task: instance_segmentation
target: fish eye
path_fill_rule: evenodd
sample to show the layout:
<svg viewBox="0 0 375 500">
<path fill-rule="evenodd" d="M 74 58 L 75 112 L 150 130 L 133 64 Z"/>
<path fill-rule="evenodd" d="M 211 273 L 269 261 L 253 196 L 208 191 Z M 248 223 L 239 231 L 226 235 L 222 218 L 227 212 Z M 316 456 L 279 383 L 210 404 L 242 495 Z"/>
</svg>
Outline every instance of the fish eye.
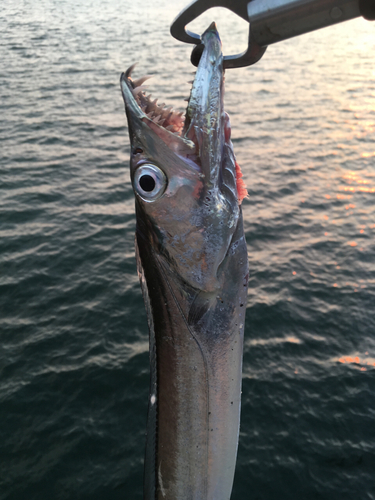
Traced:
<svg viewBox="0 0 375 500">
<path fill-rule="evenodd" d="M 149 202 L 155 201 L 157 199 L 164 193 L 167 185 L 167 179 L 163 171 L 155 165 L 151 164 L 142 164 L 136 169 L 134 176 L 134 188 L 136 192 L 144 201 Z"/>
</svg>

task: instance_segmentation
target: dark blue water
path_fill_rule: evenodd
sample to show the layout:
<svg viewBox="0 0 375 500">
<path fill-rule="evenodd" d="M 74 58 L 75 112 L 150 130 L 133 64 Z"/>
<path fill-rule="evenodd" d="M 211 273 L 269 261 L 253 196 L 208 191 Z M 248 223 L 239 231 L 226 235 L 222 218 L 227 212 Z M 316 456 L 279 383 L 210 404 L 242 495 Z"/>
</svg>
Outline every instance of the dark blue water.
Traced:
<svg viewBox="0 0 375 500">
<path fill-rule="evenodd" d="M 148 388 L 148 332 L 142 297 L 136 274 L 133 239 L 135 224 L 133 199 L 128 170 L 129 143 L 118 81 L 121 71 L 138 59 L 138 75 L 154 73 L 149 90 L 182 110 L 191 78 L 190 49 L 170 38 L 168 25 L 186 2 L 157 2 L 42 0 L 38 2 L 5 0 L 0 6 L 0 336 L 0 500 L 94 500 L 141 499 Z M 226 86 L 226 109 L 231 114 L 233 142 L 251 196 L 243 204 L 251 273 L 246 319 L 242 415 L 238 460 L 232 500 L 375 499 L 375 74 L 374 70 L 375 26 L 361 19 L 270 47 L 255 67 L 228 71 Z M 246 37 L 246 27 L 225 15 L 208 13 L 196 28 L 203 29 L 216 18 L 228 52 L 237 52 Z"/>
</svg>

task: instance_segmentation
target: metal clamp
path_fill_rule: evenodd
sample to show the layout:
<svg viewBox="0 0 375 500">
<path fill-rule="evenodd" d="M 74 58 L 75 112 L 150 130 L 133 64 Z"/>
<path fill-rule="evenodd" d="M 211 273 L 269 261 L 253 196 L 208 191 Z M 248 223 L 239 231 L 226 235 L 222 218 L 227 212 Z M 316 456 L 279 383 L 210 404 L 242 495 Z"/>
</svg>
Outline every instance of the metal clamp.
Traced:
<svg viewBox="0 0 375 500">
<path fill-rule="evenodd" d="M 241 17 L 248 22 L 247 3 L 242 0 L 194 0 L 176 17 L 172 24 L 170 29 L 172 36 L 183 42 L 195 44 L 199 47 L 201 43 L 201 36 L 185 29 L 187 25 L 207 10 L 214 7 L 222 7 L 227 8 Z M 266 46 L 261 46 L 257 43 L 252 35 L 250 25 L 249 30 L 248 47 L 246 51 L 240 54 L 228 56 L 224 56 L 224 69 L 229 68 L 235 68 L 248 66 L 253 64 L 260 60 L 266 50 Z M 199 61 L 199 57 L 194 57 L 194 52 L 193 50 L 192 62 L 196 67 Z"/>
<path fill-rule="evenodd" d="M 249 31 L 248 47 L 245 53 L 224 57 L 224 68 L 232 68 L 248 66 L 257 62 L 263 55 L 268 45 L 309 32 L 361 16 L 368 20 L 375 20 L 375 0 L 194 0 L 176 17 L 171 26 L 171 34 L 176 38 L 184 42 L 197 44 L 197 49 L 193 51 L 192 60 L 193 64 L 197 65 L 201 51 L 201 39 L 199 35 L 186 30 L 186 26 L 204 12 L 213 7 L 224 7 L 234 12 L 250 24 Z"/>
</svg>

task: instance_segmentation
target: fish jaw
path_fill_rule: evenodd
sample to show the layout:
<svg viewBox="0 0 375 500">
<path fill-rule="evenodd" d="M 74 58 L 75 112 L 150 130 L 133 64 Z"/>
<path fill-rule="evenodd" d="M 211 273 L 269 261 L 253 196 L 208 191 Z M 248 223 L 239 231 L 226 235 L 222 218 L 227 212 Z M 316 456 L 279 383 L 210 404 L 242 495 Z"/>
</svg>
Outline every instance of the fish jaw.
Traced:
<svg viewBox="0 0 375 500">
<path fill-rule="evenodd" d="M 233 243 L 232 239 L 240 217 L 236 179 L 235 159 L 231 142 L 229 119 L 223 108 L 223 58 L 220 39 L 216 27 L 213 23 L 202 36 L 204 48 L 193 85 L 186 113 L 185 125 L 177 120 L 177 115 L 172 113 L 170 118 L 176 127 L 169 131 L 160 123 L 159 116 L 165 117 L 163 110 L 148 99 L 134 84 L 130 77 L 131 69 L 121 75 L 121 85 L 129 127 L 129 132 L 132 148 L 130 167 L 132 183 L 135 191 L 138 228 L 143 238 L 149 242 L 179 277 L 193 287 L 208 292 L 221 289 L 220 271 L 230 248 Z M 136 171 L 145 164 L 156 165 L 164 174 L 166 186 L 162 196 L 149 202 L 136 188 Z"/>
<path fill-rule="evenodd" d="M 205 176 L 207 189 L 220 189 L 219 178 L 222 161 L 223 148 L 225 140 L 225 119 L 223 98 L 224 94 L 224 79 L 222 45 L 214 22 L 201 37 L 204 47 L 193 84 L 186 114 L 185 130 L 186 136 L 194 138 L 199 153 L 200 163 Z"/>
</svg>

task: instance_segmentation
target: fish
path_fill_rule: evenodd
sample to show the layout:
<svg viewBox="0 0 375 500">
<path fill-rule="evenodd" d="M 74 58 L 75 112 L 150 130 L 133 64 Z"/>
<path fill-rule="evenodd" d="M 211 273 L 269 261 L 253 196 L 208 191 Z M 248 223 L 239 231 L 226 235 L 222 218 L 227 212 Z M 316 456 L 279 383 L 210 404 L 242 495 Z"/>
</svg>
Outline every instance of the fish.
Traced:
<svg viewBox="0 0 375 500">
<path fill-rule="evenodd" d="M 130 174 L 135 197 L 136 227 L 135 242 L 137 267 L 146 309 L 149 329 L 150 383 L 144 475 L 144 500 L 229 500 L 232 491 L 239 435 L 244 324 L 248 283 L 248 260 L 241 205 L 247 191 L 233 151 L 230 120 L 224 109 L 224 78 L 222 45 L 216 26 L 213 22 L 202 36 L 203 49 L 191 90 L 185 115 L 161 104 L 148 95 L 143 85 L 148 75 L 136 80 L 132 78 L 134 65 L 121 75 L 120 83 L 125 106 L 131 147 Z"/>
</svg>

